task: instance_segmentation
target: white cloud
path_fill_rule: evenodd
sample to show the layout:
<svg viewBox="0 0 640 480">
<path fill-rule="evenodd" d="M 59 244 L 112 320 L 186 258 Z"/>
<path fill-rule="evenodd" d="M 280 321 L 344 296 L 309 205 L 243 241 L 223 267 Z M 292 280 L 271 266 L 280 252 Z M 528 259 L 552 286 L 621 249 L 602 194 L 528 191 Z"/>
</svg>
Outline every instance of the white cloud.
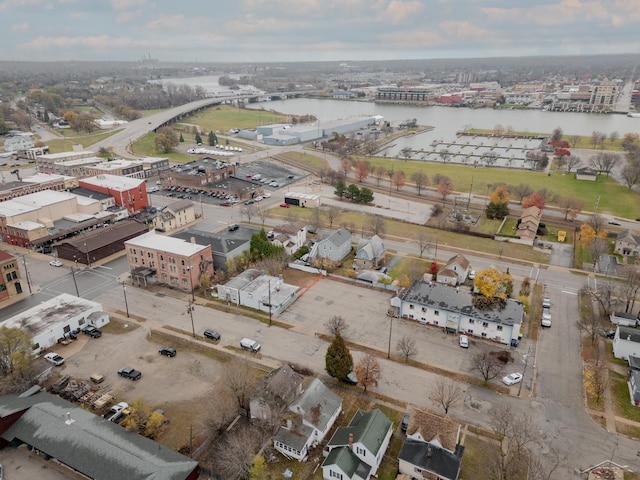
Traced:
<svg viewBox="0 0 640 480">
<path fill-rule="evenodd" d="M 66 49 L 79 47 L 90 49 L 102 49 L 119 48 L 133 45 L 132 40 L 128 37 L 113 38 L 106 35 L 98 36 L 74 36 L 76 37 L 66 36 L 53 37 L 47 36 L 39 36 L 28 42 L 17 45 L 21 49 L 35 50 Z"/>
<path fill-rule="evenodd" d="M 24 23 L 16 24 L 11 25 L 11 31 L 14 32 L 25 32 L 29 30 L 29 24 L 25 22 Z"/>
<path fill-rule="evenodd" d="M 399 24 L 410 18 L 422 15 L 424 8 L 423 4 L 421 2 L 417 1 L 406 2 L 397 0 L 392 0 L 387 6 L 385 10 L 378 16 L 378 20 L 383 21 L 389 21 L 395 25 Z"/>
</svg>

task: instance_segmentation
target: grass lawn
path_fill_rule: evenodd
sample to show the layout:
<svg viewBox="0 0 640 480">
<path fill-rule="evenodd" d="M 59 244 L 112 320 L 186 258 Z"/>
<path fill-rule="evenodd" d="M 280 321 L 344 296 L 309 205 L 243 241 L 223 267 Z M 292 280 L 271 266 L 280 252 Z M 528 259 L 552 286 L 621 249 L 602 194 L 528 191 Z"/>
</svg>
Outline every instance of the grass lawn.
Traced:
<svg viewBox="0 0 640 480">
<path fill-rule="evenodd" d="M 503 168 L 477 168 L 466 166 L 429 162 L 392 160 L 382 158 L 362 157 L 373 166 L 382 166 L 388 170 L 403 171 L 408 180 L 414 172 L 426 173 L 431 179 L 436 174 L 446 175 L 451 179 L 455 190 L 467 192 L 473 182 L 473 192 L 477 195 L 486 196 L 488 187 L 503 183 L 509 185 L 528 184 L 534 191 L 546 188 L 557 195 L 576 197 L 584 200 L 585 210 L 591 211 L 600 198 L 599 212 L 608 212 L 626 218 L 640 218 L 640 199 L 638 194 L 619 184 L 611 178 L 600 176 L 596 182 L 582 181 L 576 180 L 574 175 L 553 174 L 549 176 L 542 172 Z M 408 184 L 403 189 L 413 189 Z"/>
<path fill-rule="evenodd" d="M 328 162 L 318 154 L 309 153 L 305 151 L 305 152 L 292 151 L 290 152 L 285 152 L 281 154 L 277 155 L 278 158 L 283 157 L 309 166 L 314 169 L 319 170 L 330 167 L 329 166 Z"/>
<path fill-rule="evenodd" d="M 484 468 L 485 458 L 485 449 L 484 445 L 487 440 L 478 436 L 468 434 L 465 438 L 464 445 L 465 449 L 460 474 L 460 478 L 469 479 L 478 478 L 478 472 L 482 472 Z"/>
<path fill-rule="evenodd" d="M 625 377 L 615 372 L 610 372 L 610 381 L 613 404 L 616 415 L 638 422 L 640 422 L 640 408 L 633 406 L 630 401 L 628 386 Z"/>
<path fill-rule="evenodd" d="M 223 133 L 232 128 L 254 128 L 260 125 L 265 125 L 279 123 L 286 123 L 290 116 L 265 110 L 242 109 L 226 105 L 222 105 L 206 109 L 196 114 L 182 119 L 182 123 L 189 123 L 199 125 L 203 130 Z"/>
<path fill-rule="evenodd" d="M 155 133 L 151 132 L 142 137 L 131 146 L 131 151 L 137 155 L 154 156 L 161 156 L 169 158 L 170 161 L 179 162 L 183 162 L 185 163 L 189 161 L 194 160 L 194 156 L 185 153 L 173 152 L 167 154 L 158 152 L 156 149 L 154 141 L 155 137 Z"/>
<path fill-rule="evenodd" d="M 548 257 L 541 253 L 533 250 L 528 246 L 505 242 L 497 242 L 491 239 L 474 237 L 459 233 L 441 230 L 391 219 L 386 219 L 385 223 L 386 229 L 382 237 L 393 237 L 395 232 L 399 232 L 398 238 L 404 238 L 409 239 L 417 237 L 418 233 L 424 232 L 431 238 L 433 243 L 443 248 L 454 247 L 485 252 L 487 254 L 533 262 L 548 263 Z M 360 213 L 348 210 L 343 210 L 339 217 L 333 221 L 333 227 L 344 226 L 350 230 L 356 237 L 364 231 L 365 235 L 371 234 L 365 226 L 368 216 Z M 303 208 L 293 206 L 286 210 L 279 207 L 274 208 L 269 211 L 269 216 L 285 218 L 290 218 L 294 216 L 299 219 L 309 220 L 313 213 L 313 209 Z M 323 227 L 329 227 L 329 223 L 326 218 L 322 216 Z M 433 245 L 424 256 L 435 254 Z"/>
<path fill-rule="evenodd" d="M 82 144 L 84 148 L 86 148 L 121 131 L 121 129 L 111 130 L 107 132 L 102 132 L 102 131 L 88 135 L 79 135 L 75 132 L 69 129 L 61 129 L 56 131 L 66 137 L 47 141 L 45 145 L 49 146 L 51 153 L 58 153 L 73 150 L 73 146 L 77 144 Z"/>
</svg>

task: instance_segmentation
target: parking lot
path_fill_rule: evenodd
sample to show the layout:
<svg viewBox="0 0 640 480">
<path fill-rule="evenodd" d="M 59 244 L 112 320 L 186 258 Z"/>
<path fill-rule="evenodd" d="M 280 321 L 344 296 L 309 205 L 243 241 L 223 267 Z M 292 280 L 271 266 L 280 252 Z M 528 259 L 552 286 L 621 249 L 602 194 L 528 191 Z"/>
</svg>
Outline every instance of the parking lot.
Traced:
<svg viewBox="0 0 640 480">
<path fill-rule="evenodd" d="M 144 327 L 135 328 L 125 333 L 109 333 L 114 326 L 105 326 L 102 337 L 95 339 L 80 335 L 75 346 L 73 343 L 67 347 L 61 346 L 54 351 L 67 359 L 62 367 L 54 367 L 55 372 L 68 375 L 81 380 L 87 380 L 92 373 L 99 373 L 105 376 L 104 385 L 112 387 L 117 401 L 125 401 L 129 403 L 138 398 L 144 398 L 149 405 L 158 408 L 166 408 L 167 403 L 191 400 L 207 394 L 219 381 L 221 372 L 219 363 L 205 356 L 178 349 L 177 355 L 172 358 L 160 355 L 157 351 L 163 346 L 148 340 L 149 329 Z M 124 366 L 132 367 L 142 372 L 142 377 L 137 381 L 128 380 L 117 375 L 117 371 Z"/>
<path fill-rule="evenodd" d="M 389 349 L 389 335 L 391 329 L 391 355 L 401 356 L 396 347 L 398 341 L 405 335 L 415 340 L 418 351 L 413 359 L 446 369 L 453 372 L 460 372 L 476 377 L 480 376 L 471 364 L 471 357 L 476 353 L 488 350 L 510 350 L 514 358 L 519 361 L 518 351 L 505 346 L 471 337 L 469 348 L 460 348 L 458 335 L 444 333 L 443 329 L 433 326 L 420 325 L 418 322 L 388 317 L 387 313 L 393 293 L 380 291 L 324 279 L 314 285 L 311 290 L 301 297 L 281 315 L 282 319 L 301 327 L 309 331 L 328 333 L 325 323 L 334 316 L 342 316 L 346 321 L 348 328 L 345 338 L 356 343 L 375 347 L 384 351 Z M 511 364 L 508 369 L 522 369 L 521 363 Z"/>
</svg>

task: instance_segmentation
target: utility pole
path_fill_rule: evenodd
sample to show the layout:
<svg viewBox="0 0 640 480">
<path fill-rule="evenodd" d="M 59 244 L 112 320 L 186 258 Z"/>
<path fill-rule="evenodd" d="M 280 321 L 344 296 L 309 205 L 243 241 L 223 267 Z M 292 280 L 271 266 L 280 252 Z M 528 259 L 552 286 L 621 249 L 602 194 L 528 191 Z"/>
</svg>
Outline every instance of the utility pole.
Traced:
<svg viewBox="0 0 640 480">
<path fill-rule="evenodd" d="M 392 334 L 393 316 L 390 316 L 390 327 L 389 331 L 388 350 L 387 359 L 390 359 L 391 339 Z"/>
<path fill-rule="evenodd" d="M 193 316 L 193 312 L 195 308 L 195 306 L 189 300 L 187 308 L 187 313 L 191 314 L 190 315 L 192 326 L 192 330 L 194 340 L 196 338 L 194 321 Z"/>
<path fill-rule="evenodd" d="M 126 315 L 128 319 L 130 317 L 128 305 L 126 291 L 126 286 L 123 281 L 123 290 L 125 306 L 126 310 Z"/>
<path fill-rule="evenodd" d="M 32 289 L 27 268 L 26 256 L 24 254 L 23 256 L 23 260 L 25 271 L 25 276 L 27 281 L 30 294 L 32 294 Z"/>
<path fill-rule="evenodd" d="M 271 289 L 270 284 L 271 286 L 271 281 L 269 278 L 268 283 L 268 288 L 269 292 L 268 292 L 269 312 L 269 326 L 272 326 L 272 314 L 271 295 Z"/>
<path fill-rule="evenodd" d="M 473 175 L 471 178 L 471 182 L 469 196 L 467 204 L 467 212 L 469 211 L 470 205 L 470 199 L 472 194 L 473 182 Z"/>
<path fill-rule="evenodd" d="M 77 297 L 80 297 L 78 287 L 75 276 L 75 269 L 72 265 L 71 269 L 73 280 L 75 286 L 76 294 Z M 77 269 L 77 260 L 74 256 L 74 260 L 75 266 Z"/>
<path fill-rule="evenodd" d="M 522 380 L 519 385 L 518 393 L 518 397 L 520 396 L 522 388 L 522 385 L 524 382 L 528 361 L 531 351 L 531 346 L 529 346 L 528 351 L 525 358 L 524 368 L 523 371 Z"/>
</svg>

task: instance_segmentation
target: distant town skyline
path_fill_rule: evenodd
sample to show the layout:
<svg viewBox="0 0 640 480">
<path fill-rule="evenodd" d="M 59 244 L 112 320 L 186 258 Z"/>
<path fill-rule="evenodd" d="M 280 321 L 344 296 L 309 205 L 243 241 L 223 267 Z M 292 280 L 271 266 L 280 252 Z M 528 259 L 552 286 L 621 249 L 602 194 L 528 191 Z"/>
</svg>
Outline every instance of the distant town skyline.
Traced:
<svg viewBox="0 0 640 480">
<path fill-rule="evenodd" d="M 164 61 L 205 62 L 277 62 L 509 57 L 559 55 L 588 55 L 639 52 L 640 38 L 636 31 L 640 16 L 640 2 L 629 0 L 532 0 L 525 2 L 509 0 L 308 0 L 240 0 L 230 2 L 219 0 L 176 2 L 153 0 L 112 0 L 97 2 L 82 0 L 0 0 L 0 27 L 4 33 L 0 53 L 0 60 L 35 61 L 75 60 L 92 61 L 134 61 L 150 57 Z"/>
</svg>

